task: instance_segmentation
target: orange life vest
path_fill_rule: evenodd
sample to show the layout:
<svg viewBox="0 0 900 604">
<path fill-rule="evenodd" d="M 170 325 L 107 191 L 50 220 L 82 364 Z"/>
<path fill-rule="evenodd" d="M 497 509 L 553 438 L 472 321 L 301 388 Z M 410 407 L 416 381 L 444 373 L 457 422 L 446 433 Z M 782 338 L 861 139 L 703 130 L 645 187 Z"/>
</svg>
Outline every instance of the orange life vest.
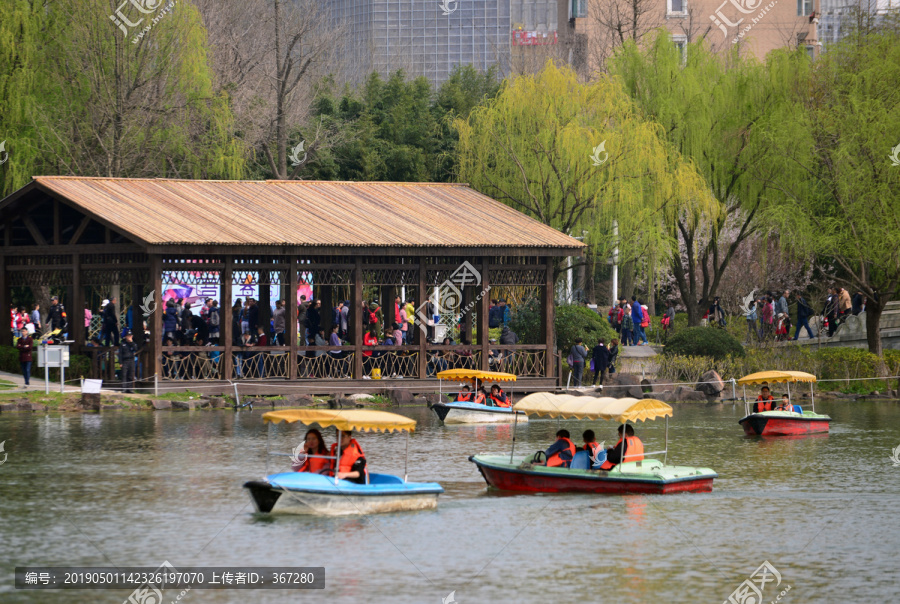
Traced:
<svg viewBox="0 0 900 604">
<path fill-rule="evenodd" d="M 351 439 L 349 445 L 346 446 L 340 456 L 339 472 L 350 472 L 352 467 L 357 460 L 365 457 L 360 445 L 355 439 Z M 331 455 L 334 456 L 336 454 L 337 442 L 331 446 Z M 334 460 L 327 460 L 333 473 L 334 467 Z"/>
<path fill-rule="evenodd" d="M 504 392 L 501 389 L 498 395 L 494 396 L 492 392 L 490 395 L 491 400 L 499 407 L 511 407 L 508 397 L 506 397 Z"/>
<path fill-rule="evenodd" d="M 567 449 L 571 458 L 567 460 L 561 459 L 561 452 L 555 453 L 547 458 L 546 466 L 549 467 L 568 466 L 575 454 L 576 448 L 574 444 L 570 439 L 563 437 L 560 439 L 565 441 L 567 445 Z"/>
<path fill-rule="evenodd" d="M 486 404 L 486 398 L 483 392 L 479 390 L 475 394 L 474 403 L 483 405 Z"/>
<path fill-rule="evenodd" d="M 761 395 L 757 398 L 756 409 L 757 407 L 757 412 L 770 411 L 774 410 L 775 406 L 774 398 L 771 394 L 767 399 L 763 399 Z"/>
<path fill-rule="evenodd" d="M 582 448 L 589 453 L 592 457 L 596 457 L 597 447 L 598 449 L 598 444 L 596 441 L 592 441 L 584 444 Z"/>
<path fill-rule="evenodd" d="M 472 400 L 472 393 L 463 391 L 457 395 L 457 402 L 468 402 Z"/>
<path fill-rule="evenodd" d="M 626 437 L 626 448 L 625 461 L 639 461 L 644 459 L 644 448 L 641 440 L 637 436 Z"/>
<path fill-rule="evenodd" d="M 624 461 L 639 461 L 644 459 L 644 450 L 642 442 L 638 437 L 634 436 L 632 437 L 626 437 L 626 443 Z M 600 469 L 609 470 L 613 468 L 616 464 L 607 460 L 600 467 Z M 612 449 L 618 449 L 621 445 L 622 441 L 621 437 Z"/>
<path fill-rule="evenodd" d="M 319 458 L 312 458 L 308 457 L 306 460 L 296 471 L 301 472 L 318 473 L 323 470 L 331 468 L 331 464 L 332 460 Z M 316 455 L 322 455 L 322 453 L 313 453 Z"/>
</svg>

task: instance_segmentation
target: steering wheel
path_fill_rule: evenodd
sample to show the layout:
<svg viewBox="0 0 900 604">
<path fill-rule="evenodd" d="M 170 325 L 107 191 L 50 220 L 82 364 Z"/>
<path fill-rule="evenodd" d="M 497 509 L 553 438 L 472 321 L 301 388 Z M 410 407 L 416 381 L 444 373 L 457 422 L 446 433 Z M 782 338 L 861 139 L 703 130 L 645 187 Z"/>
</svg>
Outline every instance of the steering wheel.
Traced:
<svg viewBox="0 0 900 604">
<path fill-rule="evenodd" d="M 537 464 L 546 463 L 547 458 L 545 453 L 543 450 L 539 450 L 531 457 L 530 463 Z M 540 458 L 543 457 L 543 459 Z"/>
</svg>

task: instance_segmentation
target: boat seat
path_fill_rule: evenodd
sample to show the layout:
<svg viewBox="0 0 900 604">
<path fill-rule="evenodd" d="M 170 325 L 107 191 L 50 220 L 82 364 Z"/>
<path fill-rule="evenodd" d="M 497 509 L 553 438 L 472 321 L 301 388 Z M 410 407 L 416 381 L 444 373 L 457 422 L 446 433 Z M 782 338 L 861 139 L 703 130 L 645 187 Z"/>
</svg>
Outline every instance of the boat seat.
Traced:
<svg viewBox="0 0 900 604">
<path fill-rule="evenodd" d="M 801 406 L 797 405 L 793 405 L 793 410 L 794 412 L 802 414 L 803 412 Z"/>
<path fill-rule="evenodd" d="M 403 484 L 402 478 L 392 475 L 383 474 L 379 474 L 369 473 L 369 480 L 368 484 Z"/>
<path fill-rule="evenodd" d="M 576 451 L 576 453 L 569 467 L 570 469 L 585 470 L 590 469 L 591 462 L 590 457 L 588 452 L 583 450 Z"/>
</svg>

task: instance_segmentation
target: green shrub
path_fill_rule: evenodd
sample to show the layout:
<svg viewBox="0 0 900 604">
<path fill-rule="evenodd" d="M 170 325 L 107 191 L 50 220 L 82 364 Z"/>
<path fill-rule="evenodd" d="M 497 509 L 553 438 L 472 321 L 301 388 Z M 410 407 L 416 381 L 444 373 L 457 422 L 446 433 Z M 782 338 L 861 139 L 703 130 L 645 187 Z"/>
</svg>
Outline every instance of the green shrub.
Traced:
<svg viewBox="0 0 900 604">
<path fill-rule="evenodd" d="M 75 379 L 83 377 L 90 377 L 91 363 L 90 358 L 84 355 L 72 354 L 69 361 L 69 366 L 65 371 L 66 380 Z M 10 346 L 0 346 L 0 371 L 10 372 L 19 375 L 21 374 L 21 365 L 19 361 L 19 352 L 17 348 Z M 33 352 L 33 360 L 31 373 L 34 378 L 44 378 L 44 369 L 38 367 L 37 360 L 38 352 L 36 348 Z M 59 369 L 50 369 L 50 381 L 59 381 Z"/>
<path fill-rule="evenodd" d="M 740 342 L 724 330 L 700 327 L 695 327 L 677 331 L 670 337 L 664 351 L 665 355 L 705 356 L 717 359 L 725 359 L 728 355 L 742 357 L 745 353 Z"/>
<path fill-rule="evenodd" d="M 587 307 L 575 305 L 569 306 L 557 306 L 555 310 L 555 319 L 556 345 L 558 350 L 567 354 L 576 337 L 581 337 L 588 348 L 592 347 L 598 338 L 604 338 L 607 343 L 618 336 L 606 319 Z M 533 299 L 525 305 L 518 308 L 511 320 L 510 327 L 518 336 L 521 344 L 537 344 L 542 342 L 540 308 L 538 302 Z"/>
</svg>

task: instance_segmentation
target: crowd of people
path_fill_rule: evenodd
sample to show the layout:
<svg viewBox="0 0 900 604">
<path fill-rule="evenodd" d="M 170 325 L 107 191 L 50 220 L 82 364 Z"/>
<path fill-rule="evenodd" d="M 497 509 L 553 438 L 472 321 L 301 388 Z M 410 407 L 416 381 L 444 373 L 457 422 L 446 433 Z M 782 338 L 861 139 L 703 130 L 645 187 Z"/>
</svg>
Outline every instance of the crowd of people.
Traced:
<svg viewBox="0 0 900 604">
<path fill-rule="evenodd" d="M 612 338 L 607 348 L 605 338 L 598 338 L 597 342 L 590 351 L 583 342 L 583 338 L 575 338 L 575 342 L 570 350 L 567 361 L 572 370 L 573 387 L 579 388 L 583 386 L 586 367 L 593 375 L 593 385 L 602 387 L 605 380 L 609 374 L 615 373 L 620 344 L 618 339 Z"/>
<path fill-rule="evenodd" d="M 798 340 L 803 329 L 810 339 L 817 337 L 810 324 L 810 320 L 817 316 L 814 309 L 803 295 L 792 293 L 789 289 L 781 292 L 770 292 L 751 300 L 744 310 L 744 316 L 747 322 L 747 342 L 770 340 L 782 341 L 790 339 Z M 826 299 L 820 314 L 819 329 L 826 331 L 828 337 L 832 337 L 848 316 L 857 315 L 864 311 L 868 300 L 862 292 L 858 291 L 851 297 L 850 292 L 841 286 L 828 288 Z M 796 305 L 796 326 L 791 325 L 791 305 Z M 792 327 L 795 327 L 793 338 L 789 335 Z"/>
<path fill-rule="evenodd" d="M 610 470 L 624 462 L 636 462 L 644 459 L 644 449 L 642 441 L 637 437 L 631 424 L 623 424 L 618 427 L 619 440 L 611 447 L 604 449 L 596 442 L 594 430 L 584 430 L 583 437 L 584 444 L 580 449 L 575 446 L 567 429 L 562 429 L 556 432 L 556 441 L 547 449 L 543 453 L 545 460 L 542 465 L 549 467 L 558 467 L 584 469 Z"/>
</svg>

